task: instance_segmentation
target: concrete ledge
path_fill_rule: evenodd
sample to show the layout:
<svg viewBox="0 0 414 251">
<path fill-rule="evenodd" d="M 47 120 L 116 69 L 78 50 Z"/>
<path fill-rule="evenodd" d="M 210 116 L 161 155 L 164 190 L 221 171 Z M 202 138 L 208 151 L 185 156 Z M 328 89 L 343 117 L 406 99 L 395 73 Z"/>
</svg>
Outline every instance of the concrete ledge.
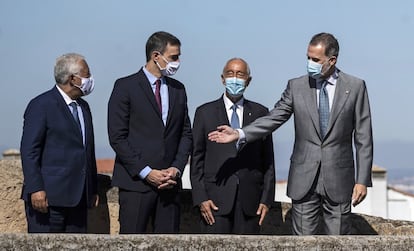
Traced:
<svg viewBox="0 0 414 251">
<path fill-rule="evenodd" d="M 316 250 L 354 250 L 352 251 L 362 250 L 366 251 L 373 250 L 377 251 L 388 250 L 413 250 L 414 244 L 414 236 L 306 236 L 302 237 L 286 236 L 266 236 L 214 235 L 121 235 L 117 236 L 105 235 L 46 234 L 0 234 L 0 250 L 116 250 L 301 250 L 305 251 Z"/>
</svg>

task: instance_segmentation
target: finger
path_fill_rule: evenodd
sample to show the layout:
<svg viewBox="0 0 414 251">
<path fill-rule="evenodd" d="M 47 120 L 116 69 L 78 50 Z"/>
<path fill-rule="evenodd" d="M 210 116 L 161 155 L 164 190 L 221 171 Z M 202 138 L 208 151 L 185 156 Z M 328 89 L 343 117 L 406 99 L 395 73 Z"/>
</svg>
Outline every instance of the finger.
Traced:
<svg viewBox="0 0 414 251">
<path fill-rule="evenodd" d="M 218 209 L 218 208 L 214 203 L 213 201 L 210 202 L 210 206 L 213 210 L 217 211 Z"/>
<path fill-rule="evenodd" d="M 211 225 L 215 223 L 215 220 L 213 215 L 211 211 L 211 210 L 207 212 L 207 216 L 209 220 L 209 224 Z"/>
<path fill-rule="evenodd" d="M 259 226 L 261 226 L 265 217 L 266 214 L 264 213 L 262 213 L 260 217 L 259 224 Z"/>
<path fill-rule="evenodd" d="M 175 185 L 178 183 L 174 180 L 170 179 L 166 181 L 168 182 L 167 183 L 171 185 Z"/>
<path fill-rule="evenodd" d="M 159 189 L 163 189 L 167 188 L 170 184 L 166 183 L 163 183 L 159 185 L 158 188 Z"/>
</svg>

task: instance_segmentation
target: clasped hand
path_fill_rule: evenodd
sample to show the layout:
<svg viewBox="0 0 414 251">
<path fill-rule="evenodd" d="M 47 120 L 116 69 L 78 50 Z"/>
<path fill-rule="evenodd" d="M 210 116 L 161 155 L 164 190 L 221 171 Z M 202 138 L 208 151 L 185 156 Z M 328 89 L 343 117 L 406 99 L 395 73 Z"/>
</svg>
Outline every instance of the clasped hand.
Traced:
<svg viewBox="0 0 414 251">
<path fill-rule="evenodd" d="M 170 168 L 159 170 L 154 169 L 147 175 L 146 179 L 150 184 L 158 188 L 159 189 L 170 189 L 174 187 L 177 183 L 176 178 L 177 180 L 177 175 L 178 169 L 174 167 L 168 167 Z"/>
</svg>

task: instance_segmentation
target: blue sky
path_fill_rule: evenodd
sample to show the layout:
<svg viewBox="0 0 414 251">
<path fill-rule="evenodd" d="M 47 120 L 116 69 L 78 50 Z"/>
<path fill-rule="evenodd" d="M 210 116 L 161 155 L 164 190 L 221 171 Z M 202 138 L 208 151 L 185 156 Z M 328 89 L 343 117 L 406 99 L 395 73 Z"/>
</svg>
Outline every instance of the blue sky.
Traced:
<svg viewBox="0 0 414 251">
<path fill-rule="evenodd" d="M 340 42 L 340 53 L 337 65 L 341 70 L 366 80 L 372 111 L 375 143 L 388 142 L 402 142 L 414 151 L 413 112 L 414 103 L 412 96 L 414 89 L 412 73 L 414 50 L 414 2 L 409 0 L 393 1 L 270 1 L 225 1 L 221 0 L 199 1 L 184 0 L 168 1 L 155 1 L 49 0 L 36 1 L 0 0 L 0 82 L 2 93 L 0 109 L 0 146 L 19 148 L 24 109 L 31 98 L 49 89 L 54 85 L 53 70 L 56 57 L 66 52 L 78 52 L 86 57 L 96 81 L 95 91 L 85 99 L 90 103 L 93 113 L 97 148 L 109 149 L 106 127 L 106 107 L 115 79 L 135 72 L 145 64 L 145 42 L 154 31 L 164 30 L 176 35 L 182 42 L 181 67 L 175 77 L 186 85 L 188 97 L 189 113 L 192 120 L 196 107 L 221 95 L 224 89 L 220 81 L 220 75 L 225 61 L 232 57 L 243 57 L 250 65 L 253 78 L 245 96 L 271 108 L 278 100 L 289 79 L 306 73 L 306 49 L 311 36 L 322 31 L 334 34 Z M 274 133 L 275 141 L 292 143 L 294 132 L 291 121 Z M 281 159 L 288 160 L 291 149 L 287 149 Z"/>
</svg>

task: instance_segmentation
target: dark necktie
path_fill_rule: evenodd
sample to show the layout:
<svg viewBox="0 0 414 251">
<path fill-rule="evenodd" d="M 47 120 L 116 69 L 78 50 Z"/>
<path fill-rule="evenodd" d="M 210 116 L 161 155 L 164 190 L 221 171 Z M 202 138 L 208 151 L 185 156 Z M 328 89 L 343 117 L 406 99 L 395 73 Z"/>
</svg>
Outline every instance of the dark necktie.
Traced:
<svg viewBox="0 0 414 251">
<path fill-rule="evenodd" d="M 324 138 L 326 133 L 327 128 L 329 119 L 329 99 L 328 94 L 326 89 L 326 85 L 329 83 L 326 81 L 322 81 L 322 86 L 319 93 L 319 117 L 320 127 L 322 138 Z"/>
<path fill-rule="evenodd" d="M 77 103 L 75 102 L 71 102 L 70 105 L 72 108 L 72 114 L 74 119 L 78 126 L 80 131 L 82 132 L 81 126 L 78 114 L 77 105 Z"/>
<path fill-rule="evenodd" d="M 160 79 L 157 79 L 155 83 L 156 85 L 155 94 L 155 98 L 160 112 L 162 113 L 162 107 L 160 91 L 161 81 Z"/>
<path fill-rule="evenodd" d="M 241 128 L 240 127 L 240 125 L 239 118 L 236 111 L 237 109 L 237 105 L 235 104 L 230 108 L 233 110 L 231 118 L 231 127 L 235 129 Z"/>
</svg>

